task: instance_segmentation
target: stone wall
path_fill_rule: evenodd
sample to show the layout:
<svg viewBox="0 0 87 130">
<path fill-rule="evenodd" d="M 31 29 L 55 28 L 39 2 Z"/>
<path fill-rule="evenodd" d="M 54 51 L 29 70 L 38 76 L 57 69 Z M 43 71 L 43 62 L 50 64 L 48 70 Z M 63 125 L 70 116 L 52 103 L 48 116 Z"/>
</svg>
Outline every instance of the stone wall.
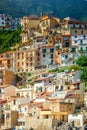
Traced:
<svg viewBox="0 0 87 130">
<path fill-rule="evenodd" d="M 41 119 L 40 119 L 33 117 L 27 117 L 25 123 L 25 130 L 30 130 L 28 129 L 33 128 L 35 130 L 53 130 L 54 126 L 57 126 L 57 122 L 58 122 L 55 118 L 51 119 L 53 118 Z"/>
</svg>

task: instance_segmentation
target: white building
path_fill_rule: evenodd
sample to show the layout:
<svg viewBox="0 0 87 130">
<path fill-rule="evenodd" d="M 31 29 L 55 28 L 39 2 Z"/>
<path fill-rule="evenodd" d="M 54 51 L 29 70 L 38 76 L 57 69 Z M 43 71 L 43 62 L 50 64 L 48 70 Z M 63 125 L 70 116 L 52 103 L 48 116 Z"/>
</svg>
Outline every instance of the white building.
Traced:
<svg viewBox="0 0 87 130">
<path fill-rule="evenodd" d="M 68 116 L 68 122 L 70 122 L 74 121 L 74 126 L 79 128 L 82 127 L 83 127 L 83 119 L 84 119 L 82 114 L 72 114 L 74 115 L 71 114 L 69 115 Z"/>
<path fill-rule="evenodd" d="M 43 46 L 40 48 L 41 60 L 41 65 L 44 65 L 48 66 L 49 65 L 53 65 L 54 63 L 54 46 L 53 46 L 47 45 L 49 46 Z"/>
<path fill-rule="evenodd" d="M 8 15 L 2 14 L 0 14 L 0 30 L 7 30 L 11 29 L 11 21 L 12 17 Z"/>
</svg>

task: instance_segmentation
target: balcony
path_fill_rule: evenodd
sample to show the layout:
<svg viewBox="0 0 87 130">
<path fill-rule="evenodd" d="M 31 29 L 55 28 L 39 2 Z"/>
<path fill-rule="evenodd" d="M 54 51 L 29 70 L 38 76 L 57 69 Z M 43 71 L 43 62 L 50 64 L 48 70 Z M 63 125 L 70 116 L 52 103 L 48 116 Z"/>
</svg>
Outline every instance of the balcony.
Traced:
<svg viewBox="0 0 87 130">
<path fill-rule="evenodd" d="M 81 50 L 80 48 L 79 53 L 87 53 L 87 50 Z"/>
<path fill-rule="evenodd" d="M 69 48 L 64 48 L 63 47 L 62 52 L 66 53 L 64 52 L 69 52 Z"/>
</svg>

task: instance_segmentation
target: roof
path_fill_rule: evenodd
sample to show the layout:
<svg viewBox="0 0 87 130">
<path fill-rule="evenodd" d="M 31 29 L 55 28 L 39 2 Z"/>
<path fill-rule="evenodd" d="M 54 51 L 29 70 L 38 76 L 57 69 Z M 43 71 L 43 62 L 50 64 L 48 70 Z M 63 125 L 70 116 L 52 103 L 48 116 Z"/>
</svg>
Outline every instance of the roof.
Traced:
<svg viewBox="0 0 87 130">
<path fill-rule="evenodd" d="M 40 108 L 42 112 L 43 111 L 52 111 L 50 109 L 46 108 Z"/>
<path fill-rule="evenodd" d="M 40 81 L 49 79 L 53 79 L 53 77 L 42 77 L 35 80 L 36 81 Z"/>
<path fill-rule="evenodd" d="M 4 100 L 0 99 L 0 104 L 3 103 L 3 104 L 8 102 L 6 101 L 8 100 Z"/>
<path fill-rule="evenodd" d="M 49 45 L 45 46 L 40 47 L 42 48 L 54 48 L 54 46 L 52 45 Z"/>
<path fill-rule="evenodd" d="M 78 81 L 70 84 L 75 85 L 76 85 L 84 82 L 80 81 Z"/>
<path fill-rule="evenodd" d="M 39 92 L 39 97 L 45 97 L 53 94 L 53 92 L 41 92 L 40 94 Z"/>
<path fill-rule="evenodd" d="M 67 98 L 79 98 L 80 96 L 80 94 L 74 94 L 67 96 Z"/>
<path fill-rule="evenodd" d="M 29 15 L 29 17 L 28 18 L 32 20 L 38 20 L 40 18 L 36 15 Z"/>
<path fill-rule="evenodd" d="M 9 85 L 0 85 L 0 88 L 5 88 L 9 87 Z"/>
</svg>

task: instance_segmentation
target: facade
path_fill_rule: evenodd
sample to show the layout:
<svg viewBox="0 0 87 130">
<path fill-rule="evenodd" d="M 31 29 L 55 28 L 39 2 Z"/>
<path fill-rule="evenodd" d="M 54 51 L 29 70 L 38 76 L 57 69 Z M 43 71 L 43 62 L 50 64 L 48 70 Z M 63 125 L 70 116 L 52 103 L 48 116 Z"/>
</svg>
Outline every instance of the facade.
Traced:
<svg viewBox="0 0 87 130">
<path fill-rule="evenodd" d="M 7 69 L 9 69 L 7 68 L 12 69 L 13 63 L 13 52 L 5 52 L 7 53 L 0 54 L 0 65 L 4 66 L 6 70 Z"/>
<path fill-rule="evenodd" d="M 47 66 L 55 64 L 54 61 L 54 46 L 46 45 L 48 46 L 42 46 L 40 49 L 40 55 L 41 61 L 41 65 L 43 65 Z"/>
<path fill-rule="evenodd" d="M 39 56 L 38 53 L 38 49 L 32 49 L 32 48 L 28 50 L 15 51 L 13 55 L 13 70 L 16 72 L 27 72 L 34 71 L 36 66 L 39 66 L 40 62 Z"/>
<path fill-rule="evenodd" d="M 0 14 L 0 30 L 10 30 L 11 28 L 11 21 L 12 17 L 8 15 L 2 14 Z"/>
<path fill-rule="evenodd" d="M 33 91 L 33 89 L 31 88 L 26 88 L 18 89 L 17 87 L 16 92 L 16 96 L 21 97 L 25 97 L 26 99 L 26 97 L 30 99 L 31 100 L 32 100 L 34 96 Z"/>
<path fill-rule="evenodd" d="M 5 81 L 5 67 L 1 65 L 0 68 L 0 85 L 3 85 Z"/>
<path fill-rule="evenodd" d="M 17 123 L 18 116 L 18 112 L 17 111 L 13 111 L 5 110 L 4 114 L 5 114 L 4 124 L 4 128 L 6 128 L 13 129 L 14 127 Z M 3 127 L 2 128 L 3 130 Z"/>
<path fill-rule="evenodd" d="M 78 115 L 72 114 L 71 116 L 71 113 L 68 117 L 68 122 L 70 122 L 74 121 L 74 126 L 78 128 L 83 127 L 84 123 L 84 116 L 81 114 L 76 114 Z"/>
<path fill-rule="evenodd" d="M 60 19 L 58 18 L 53 17 L 48 15 L 44 15 L 44 17 L 43 15 L 40 23 L 40 28 L 42 33 L 45 34 L 47 33 L 45 32 L 50 32 L 51 29 L 57 27 L 59 22 L 60 22 Z"/>
<path fill-rule="evenodd" d="M 58 64 L 66 66 L 69 65 L 75 64 L 75 60 L 81 55 L 87 55 L 87 37 L 86 39 L 87 35 L 87 22 L 81 22 L 77 20 L 71 18 L 67 18 L 63 19 L 62 24 L 59 25 L 61 26 L 57 29 L 57 33 L 60 34 L 61 34 L 59 38 L 57 38 L 61 41 L 59 42 L 58 40 L 58 47 L 60 42 L 62 45 L 62 51 L 61 48 L 57 47 L 56 51 L 55 54 L 56 52 L 56 57 L 55 62 Z M 63 55 L 65 54 L 65 56 L 67 52 L 69 55 L 68 61 L 63 57 L 63 61 L 62 58 L 61 54 L 64 53 Z"/>
<path fill-rule="evenodd" d="M 25 129 L 27 130 L 31 128 L 35 129 L 36 130 L 45 130 L 43 129 L 48 130 L 53 130 L 54 127 L 57 126 L 57 120 L 55 119 L 49 118 L 47 119 L 43 118 L 45 119 L 40 119 L 32 117 L 30 117 L 26 116 Z M 38 123 L 35 123 L 36 122 Z"/>
<path fill-rule="evenodd" d="M 0 88 L 0 98 L 3 99 L 13 96 L 15 96 L 16 87 L 11 85 L 1 85 Z"/>
<path fill-rule="evenodd" d="M 29 17 L 23 17 L 23 19 L 21 19 L 21 23 L 23 30 L 28 31 L 29 29 L 32 30 L 32 29 L 37 30 L 39 25 L 40 19 L 39 20 L 38 16 L 34 15 L 30 15 Z"/>
<path fill-rule="evenodd" d="M 67 121 L 68 120 L 68 116 L 70 113 L 74 113 L 74 110 L 75 108 L 73 103 L 68 103 L 62 102 L 59 98 L 58 100 L 56 99 L 52 99 L 54 100 L 49 100 L 45 102 L 44 101 L 43 107 L 51 110 L 52 114 L 51 112 L 51 115 L 48 116 L 53 116 L 57 119 L 63 121 Z M 44 113 L 45 115 L 47 114 L 45 113 Z"/>
</svg>

